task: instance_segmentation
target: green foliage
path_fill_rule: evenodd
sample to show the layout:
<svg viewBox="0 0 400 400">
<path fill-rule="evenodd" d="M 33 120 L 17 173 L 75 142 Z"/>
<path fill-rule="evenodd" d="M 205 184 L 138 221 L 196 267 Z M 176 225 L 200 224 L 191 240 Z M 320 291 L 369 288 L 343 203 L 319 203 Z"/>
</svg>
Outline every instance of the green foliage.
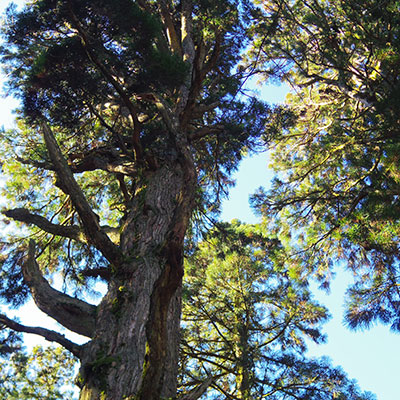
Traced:
<svg viewBox="0 0 400 400">
<path fill-rule="evenodd" d="M 356 286 L 349 291 L 349 309 L 347 316 L 350 327 L 365 326 L 378 319 L 398 330 L 398 303 L 400 299 L 396 289 L 399 275 L 399 197 L 400 193 L 398 159 L 398 119 L 400 78 L 399 73 L 399 14 L 397 1 L 355 1 L 350 4 L 342 1 L 298 1 L 289 2 L 273 1 L 261 2 L 265 13 L 274 20 L 276 33 L 261 40 L 269 23 L 265 17 L 255 31 L 259 36 L 259 47 L 255 46 L 252 52 L 260 51 L 269 73 L 277 75 L 290 82 L 295 89 L 287 98 L 287 102 L 297 116 L 297 122 L 291 129 L 283 130 L 276 135 L 272 158 L 277 175 L 270 193 L 259 192 L 253 198 L 254 205 L 268 218 L 278 216 L 271 224 L 302 266 L 303 274 L 315 273 L 324 285 L 334 261 L 344 260 L 356 275 Z M 384 285 L 381 277 L 391 282 Z"/>
<path fill-rule="evenodd" d="M 181 362 L 183 386 L 187 388 L 206 379 L 208 375 L 215 376 L 205 399 L 234 398 L 246 400 L 268 397 L 275 399 L 291 398 L 324 399 L 328 396 L 350 399 L 373 399 L 369 394 L 362 395 L 340 370 L 332 367 L 327 360 L 311 360 L 303 356 L 306 349 L 306 340 L 322 343 L 324 339 L 319 327 L 328 317 L 327 310 L 312 299 L 310 291 L 296 279 L 289 278 L 284 268 L 285 254 L 279 241 L 274 237 L 266 235 L 261 226 L 240 224 L 237 220 L 230 224 L 221 224 L 211 231 L 189 259 L 186 268 L 187 274 L 184 286 L 183 329 L 182 358 Z"/>
<path fill-rule="evenodd" d="M 308 340 L 323 342 L 320 326 L 328 311 L 313 300 L 304 280 L 309 271 L 303 265 L 319 261 L 317 275 L 323 280 L 337 241 L 342 241 L 341 254 L 369 266 L 381 260 L 384 267 L 397 256 L 386 238 L 397 233 L 397 147 L 395 130 L 398 57 L 395 6 L 364 12 L 364 3 L 351 8 L 341 2 L 309 3 L 264 2 L 258 7 L 250 1 L 196 1 L 190 18 L 184 17 L 183 2 L 162 2 L 121 0 L 39 0 L 30 2 L 21 13 L 10 6 L 3 29 L 2 61 L 9 78 L 9 90 L 22 100 L 18 129 L 0 134 L 2 169 L 6 179 L 3 191 L 12 207 L 24 208 L 30 219 L 41 217 L 40 222 L 23 221 L 28 225 L 6 238 L 2 247 L 0 297 L 13 307 L 24 303 L 29 293 L 20 273 L 26 260 L 27 238 L 34 238 L 37 244 L 36 259 L 47 279 L 61 273 L 65 291 L 84 298 L 90 294 L 90 277 L 132 279 L 136 271 L 115 271 L 95 247 L 108 254 L 130 249 L 116 259 L 131 260 L 135 257 L 154 257 L 165 263 L 165 244 L 144 243 L 154 253 L 134 255 L 131 244 L 141 233 L 135 223 L 159 211 L 161 230 L 168 226 L 164 240 L 171 240 L 176 254 L 194 199 L 197 213 L 215 213 L 232 183 L 232 175 L 244 155 L 259 150 L 273 137 L 280 141 L 276 149 L 276 167 L 287 168 L 289 183 L 276 182 L 273 191 L 274 200 L 267 203 L 262 193 L 254 200 L 263 211 L 283 211 L 268 237 L 260 226 L 219 225 L 191 255 L 185 287 L 184 334 L 182 361 L 182 387 L 192 387 L 211 374 L 216 378 L 207 396 L 214 399 L 229 393 L 244 400 L 266 396 L 273 400 L 285 397 L 319 400 L 328 397 L 367 400 L 341 371 L 322 360 L 307 360 L 303 355 Z M 65 382 L 57 374 L 71 378 L 73 360 L 57 350 L 34 349 L 34 355 L 17 354 L 9 366 L 3 365 L 4 393 L 11 398 L 61 398 Z M 292 81 L 300 90 L 290 101 L 292 109 L 268 106 L 243 89 L 246 80 L 260 69 Z M 166 170 L 198 179 L 193 186 L 197 199 L 184 190 L 173 199 L 183 207 L 169 210 L 158 197 L 159 210 L 148 209 L 146 188 L 164 184 L 158 180 Z M 49 155 L 39 127 L 44 121 L 50 126 L 66 163 L 57 164 Z M 107 353 L 82 367 L 100 374 L 102 391 L 114 356 Z M 122 305 L 130 299 L 120 283 L 110 282 L 109 289 L 122 288 L 109 304 L 116 320 L 123 315 Z M 67 164 L 84 195 L 73 198 L 59 170 Z M 296 241 L 315 252 L 287 264 L 287 249 Z M 113 249 L 105 234 L 112 231 L 129 243 Z M 252 38 L 256 47 L 249 53 L 250 66 L 236 68 Z M 90 237 L 88 224 L 98 222 L 100 239 Z M 18 345 L 19 337 L 4 337 L 4 343 Z M 86 197 L 88 205 L 82 210 L 76 199 Z M 360 287 L 351 295 L 357 300 L 365 294 Z M 395 206 L 393 212 L 382 206 L 385 201 Z M 94 343 L 103 339 L 94 332 Z M 18 379 L 8 379 L 16 370 Z M 381 320 L 391 319 L 381 312 Z M 55 225 L 62 233 L 53 234 Z M 295 115 L 299 123 L 292 127 Z M 164 213 L 172 219 L 163 221 Z"/>
<path fill-rule="evenodd" d="M 59 347 L 50 347 L 44 348 L 40 346 L 35 346 L 31 353 L 19 352 L 14 353 L 8 361 L 0 361 L 0 397 L 3 399 L 14 400 L 47 400 L 72 399 L 73 395 L 71 388 L 73 384 L 73 379 L 76 372 L 74 368 L 76 361 L 68 352 Z"/>
</svg>

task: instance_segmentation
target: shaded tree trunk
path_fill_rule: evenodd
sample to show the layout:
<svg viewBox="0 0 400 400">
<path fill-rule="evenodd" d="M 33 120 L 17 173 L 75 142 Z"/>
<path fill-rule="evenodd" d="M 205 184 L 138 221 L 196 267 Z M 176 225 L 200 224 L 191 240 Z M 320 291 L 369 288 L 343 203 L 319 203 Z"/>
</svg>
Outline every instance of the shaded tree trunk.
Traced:
<svg viewBox="0 0 400 400">
<path fill-rule="evenodd" d="M 194 170 L 186 161 L 178 160 L 166 164 L 141 179 L 141 183 L 137 188 L 131 211 L 126 220 L 121 237 L 121 248 L 126 259 L 124 266 L 114 271 L 109 283 L 109 290 L 97 309 L 96 336 L 85 346 L 80 374 L 81 400 L 114 399 L 144 399 L 148 400 L 172 397 L 176 395 L 178 354 L 181 301 L 180 290 L 183 273 L 183 240 L 193 207 L 195 190 L 195 177 Z"/>
</svg>

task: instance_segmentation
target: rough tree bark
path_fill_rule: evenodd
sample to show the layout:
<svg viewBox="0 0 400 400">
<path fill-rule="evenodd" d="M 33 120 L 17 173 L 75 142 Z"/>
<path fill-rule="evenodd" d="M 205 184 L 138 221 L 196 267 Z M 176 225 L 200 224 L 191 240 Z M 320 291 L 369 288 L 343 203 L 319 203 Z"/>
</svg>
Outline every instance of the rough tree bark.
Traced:
<svg viewBox="0 0 400 400">
<path fill-rule="evenodd" d="M 103 391 L 109 399 L 121 399 L 136 394 L 135 399 L 158 399 L 176 396 L 176 385 L 178 354 L 180 311 L 180 301 L 179 290 L 183 273 L 182 259 L 183 241 L 184 236 L 193 205 L 195 182 L 193 170 L 177 160 L 145 177 L 124 228 L 121 240 L 121 250 L 127 258 L 123 265 L 117 267 L 110 281 L 108 294 L 102 301 L 98 308 L 96 323 L 96 335 L 83 351 L 81 377 L 83 385 L 81 399 L 99 399 Z"/>
</svg>

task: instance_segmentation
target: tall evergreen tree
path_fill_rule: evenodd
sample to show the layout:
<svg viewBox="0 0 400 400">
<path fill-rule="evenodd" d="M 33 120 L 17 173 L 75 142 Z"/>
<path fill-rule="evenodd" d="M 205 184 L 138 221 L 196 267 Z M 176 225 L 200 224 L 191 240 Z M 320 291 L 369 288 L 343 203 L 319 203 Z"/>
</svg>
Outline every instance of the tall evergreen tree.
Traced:
<svg viewBox="0 0 400 400">
<path fill-rule="evenodd" d="M 240 96 L 248 71 L 235 67 L 248 40 L 247 28 L 253 7 L 248 1 L 88 0 L 35 0 L 21 12 L 10 6 L 3 32 L 2 59 L 10 78 L 9 89 L 21 99 L 22 104 L 18 130 L 1 134 L 2 170 L 8 179 L 4 191 L 10 206 L 4 213 L 5 217 L 23 224 L 19 232 L 3 240 L 0 294 L 11 306 L 20 306 L 31 296 L 40 309 L 65 327 L 88 338 L 88 344 L 78 346 L 59 333 L 45 328 L 23 326 L 2 313 L 0 323 L 11 329 L 39 334 L 64 346 L 80 359 L 81 400 L 122 399 L 150 400 L 176 397 L 184 237 L 193 215 L 216 209 L 244 152 L 254 151 L 261 142 L 270 109 L 252 97 Z M 87 293 L 94 278 L 107 281 L 107 292 L 97 307 L 88 302 Z M 63 274 L 64 291 L 57 290 L 49 284 L 54 274 Z"/>
<path fill-rule="evenodd" d="M 376 398 L 368 393 L 362 394 L 340 369 L 332 367 L 327 360 L 308 359 L 305 355 L 307 339 L 321 344 L 325 338 L 320 331 L 320 326 L 328 317 L 327 310 L 315 301 L 306 285 L 295 279 L 289 278 L 285 271 L 285 255 L 281 244 L 275 237 L 266 235 L 263 226 L 241 224 L 236 221 L 231 224 L 220 224 L 208 234 L 188 260 L 183 289 L 183 339 L 181 357 L 183 387 L 191 387 L 208 379 L 212 382 L 203 399 L 226 399 L 249 400 L 266 398 L 273 399 L 298 399 L 321 400 L 329 398 L 355 400 Z"/>
<path fill-rule="evenodd" d="M 264 58 L 265 74 L 277 73 L 292 85 L 293 91 L 288 97 L 288 103 L 298 118 L 294 128 L 278 132 L 273 150 L 274 166 L 278 173 L 272 189 L 268 194 L 260 192 L 254 197 L 254 204 L 266 215 L 280 215 L 278 228 L 288 244 L 294 246 L 293 257 L 299 264 L 293 268 L 294 273 L 312 269 L 323 282 L 334 261 L 344 260 L 355 273 L 356 283 L 348 292 L 347 322 L 352 328 L 368 326 L 376 320 L 390 325 L 393 330 L 400 331 L 399 254 L 400 221 L 399 216 L 400 172 L 398 163 L 400 147 L 399 132 L 400 80 L 399 3 L 393 0 L 373 1 L 287 1 L 263 1 L 264 16 L 255 32 L 259 36 L 252 55 Z M 265 37 L 265 28 L 272 25 L 277 35 Z"/>
</svg>

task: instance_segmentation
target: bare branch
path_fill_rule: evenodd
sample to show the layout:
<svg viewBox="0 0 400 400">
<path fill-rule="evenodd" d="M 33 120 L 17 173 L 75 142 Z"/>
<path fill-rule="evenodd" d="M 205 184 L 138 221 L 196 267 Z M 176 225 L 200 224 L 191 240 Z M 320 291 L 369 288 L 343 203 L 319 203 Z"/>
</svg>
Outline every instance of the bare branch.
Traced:
<svg viewBox="0 0 400 400">
<path fill-rule="evenodd" d="M 34 300 L 39 309 L 51 317 L 70 330 L 87 337 L 92 337 L 95 330 L 95 323 L 96 307 L 76 298 L 67 295 L 52 288 L 43 276 L 35 259 L 35 243 L 32 239 L 29 244 L 29 250 L 27 260 L 22 267 L 24 279 L 30 288 L 31 293 Z"/>
<path fill-rule="evenodd" d="M 12 320 L 7 317 L 3 314 L 0 314 L 0 323 L 13 330 L 19 332 L 39 335 L 43 337 L 48 341 L 55 342 L 59 344 L 68 350 L 77 357 L 79 358 L 81 354 L 81 346 L 69 340 L 63 335 L 59 333 L 45 328 L 39 327 L 32 327 L 23 325 Z"/>
<path fill-rule="evenodd" d="M 56 140 L 51 130 L 47 124 L 43 122 L 41 126 L 47 148 L 51 159 L 55 167 L 57 175 L 59 179 L 59 185 L 62 190 L 69 195 L 74 206 L 82 222 L 87 239 L 105 256 L 107 260 L 115 266 L 122 264 L 122 257 L 117 246 L 112 242 L 105 232 L 101 229 L 97 215 L 93 211 L 80 187 L 75 180 L 66 160 L 63 156 Z"/>
<path fill-rule="evenodd" d="M 188 393 L 184 395 L 185 396 L 179 398 L 179 400 L 196 400 L 200 398 L 206 391 L 208 388 L 213 382 L 213 378 L 214 377 L 210 376 L 205 381 Z"/>
</svg>

